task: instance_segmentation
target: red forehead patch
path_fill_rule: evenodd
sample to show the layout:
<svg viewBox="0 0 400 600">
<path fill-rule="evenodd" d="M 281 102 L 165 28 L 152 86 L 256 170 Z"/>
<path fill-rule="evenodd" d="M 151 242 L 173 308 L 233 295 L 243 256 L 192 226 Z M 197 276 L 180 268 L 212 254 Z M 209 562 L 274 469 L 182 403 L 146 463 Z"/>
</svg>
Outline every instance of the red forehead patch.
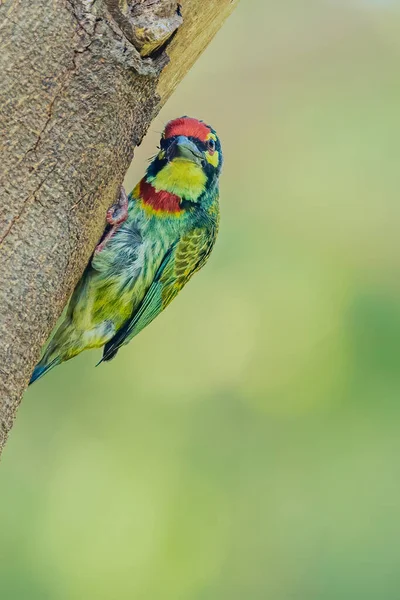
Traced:
<svg viewBox="0 0 400 600">
<path fill-rule="evenodd" d="M 204 142 L 206 141 L 207 137 L 211 132 L 210 128 L 200 121 L 196 119 L 187 117 L 182 117 L 169 122 L 165 129 L 165 138 L 182 135 L 189 137 L 194 137 Z"/>
</svg>

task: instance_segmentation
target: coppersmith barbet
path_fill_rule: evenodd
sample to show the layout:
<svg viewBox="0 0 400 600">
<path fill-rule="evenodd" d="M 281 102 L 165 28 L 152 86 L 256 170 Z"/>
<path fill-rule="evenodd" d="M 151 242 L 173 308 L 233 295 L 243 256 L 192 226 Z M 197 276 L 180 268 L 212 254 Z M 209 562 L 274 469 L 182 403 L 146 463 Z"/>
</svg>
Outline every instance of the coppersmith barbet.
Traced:
<svg viewBox="0 0 400 600">
<path fill-rule="evenodd" d="M 189 280 L 206 262 L 213 248 L 217 234 L 219 219 L 219 190 L 218 183 L 222 165 L 222 151 L 216 132 L 203 122 L 193 118 L 181 117 L 168 123 L 162 136 L 158 153 L 151 162 L 143 178 L 128 196 L 122 190 L 119 202 L 107 212 L 108 226 L 70 300 L 64 319 L 56 330 L 32 375 L 31 383 L 55 366 L 87 349 L 104 347 L 102 362 L 114 357 L 122 345 L 126 344 L 164 310 Z"/>
</svg>

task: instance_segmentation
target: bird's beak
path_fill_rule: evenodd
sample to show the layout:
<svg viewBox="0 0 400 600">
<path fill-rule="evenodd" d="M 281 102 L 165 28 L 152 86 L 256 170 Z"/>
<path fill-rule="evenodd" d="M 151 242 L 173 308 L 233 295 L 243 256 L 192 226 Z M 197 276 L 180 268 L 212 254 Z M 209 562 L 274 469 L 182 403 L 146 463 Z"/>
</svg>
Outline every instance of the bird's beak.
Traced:
<svg viewBox="0 0 400 600">
<path fill-rule="evenodd" d="M 189 161 L 199 165 L 201 165 L 203 160 L 203 156 L 197 147 L 196 144 L 186 137 L 184 136 L 178 136 L 172 143 L 169 147 L 167 151 L 167 156 L 168 162 L 176 158 Z"/>
</svg>

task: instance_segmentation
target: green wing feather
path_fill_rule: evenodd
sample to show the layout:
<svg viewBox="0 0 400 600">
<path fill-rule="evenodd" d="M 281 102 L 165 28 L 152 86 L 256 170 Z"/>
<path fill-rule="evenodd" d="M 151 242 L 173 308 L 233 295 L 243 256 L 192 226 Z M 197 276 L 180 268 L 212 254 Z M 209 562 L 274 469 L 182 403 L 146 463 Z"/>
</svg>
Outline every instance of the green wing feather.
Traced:
<svg viewBox="0 0 400 600">
<path fill-rule="evenodd" d="M 157 315 L 161 313 L 176 296 L 195 272 L 202 268 L 209 256 L 215 243 L 217 227 L 210 228 L 197 228 L 184 236 L 167 251 L 153 281 L 139 306 L 124 325 L 120 328 L 113 338 L 105 346 L 102 361 L 107 361 L 114 357 L 120 347 L 128 342 L 150 323 Z"/>
</svg>

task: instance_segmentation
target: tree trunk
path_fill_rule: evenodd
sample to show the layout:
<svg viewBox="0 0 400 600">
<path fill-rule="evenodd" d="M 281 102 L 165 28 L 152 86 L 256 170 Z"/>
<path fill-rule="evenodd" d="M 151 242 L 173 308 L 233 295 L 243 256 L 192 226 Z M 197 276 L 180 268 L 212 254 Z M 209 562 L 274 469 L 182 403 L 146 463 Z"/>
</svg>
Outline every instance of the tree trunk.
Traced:
<svg viewBox="0 0 400 600">
<path fill-rule="evenodd" d="M 182 0 L 181 5 L 172 0 L 6 0 L 0 0 L 0 360 L 0 452 L 4 445 L 22 395 L 42 347 L 82 272 L 104 228 L 106 210 L 116 199 L 135 147 L 142 139 L 152 119 L 235 6 L 238 0 Z"/>
</svg>

